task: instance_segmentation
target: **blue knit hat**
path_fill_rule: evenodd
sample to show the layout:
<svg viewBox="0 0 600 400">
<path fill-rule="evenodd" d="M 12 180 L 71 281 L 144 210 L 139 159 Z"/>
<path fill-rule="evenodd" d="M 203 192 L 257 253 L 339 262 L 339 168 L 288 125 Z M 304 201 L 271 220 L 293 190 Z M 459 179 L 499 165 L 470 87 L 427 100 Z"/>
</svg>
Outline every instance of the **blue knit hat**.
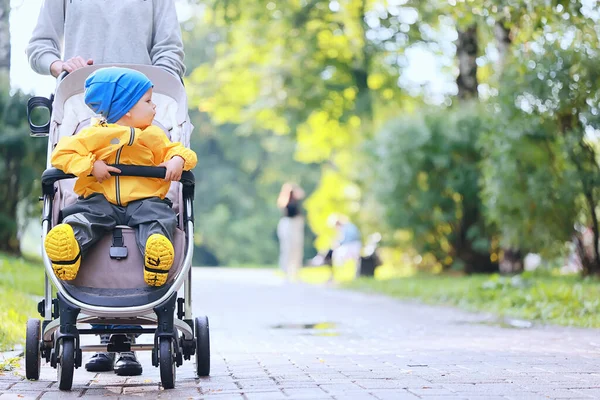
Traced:
<svg viewBox="0 0 600 400">
<path fill-rule="evenodd" d="M 108 123 L 114 123 L 126 114 L 153 85 L 149 79 L 142 73 L 138 71 L 126 68 L 109 67 L 99 69 L 92 73 L 85 81 L 85 91 L 84 95 L 85 103 L 96 113 L 101 115 L 106 119 Z"/>
</svg>

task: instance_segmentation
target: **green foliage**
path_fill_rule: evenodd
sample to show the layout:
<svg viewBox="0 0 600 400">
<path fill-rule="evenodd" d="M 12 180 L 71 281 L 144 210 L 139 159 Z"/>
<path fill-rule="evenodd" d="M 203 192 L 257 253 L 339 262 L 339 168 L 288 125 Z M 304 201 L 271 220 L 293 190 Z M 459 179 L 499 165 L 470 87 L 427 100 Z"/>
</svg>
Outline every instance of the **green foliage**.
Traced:
<svg viewBox="0 0 600 400">
<path fill-rule="evenodd" d="M 209 98 L 204 86 L 196 84 L 197 75 L 202 68 L 194 70 L 199 64 L 208 66 L 218 62 L 218 50 L 223 44 L 224 28 L 194 18 L 184 24 L 184 38 L 187 51 L 192 55 L 186 58 L 190 75 L 186 80 L 186 85 L 192 109 L 190 115 L 195 126 L 192 148 L 197 152 L 199 161 L 195 172 L 197 181 L 195 203 L 196 225 L 196 236 L 199 246 L 195 254 L 194 265 L 204 265 L 209 262 L 225 265 L 252 264 L 273 264 L 277 263 L 279 246 L 276 234 L 276 227 L 281 214 L 275 203 L 282 184 L 289 180 L 301 185 L 308 194 L 313 190 L 319 177 L 319 166 L 297 162 L 294 156 L 296 142 L 288 135 L 273 135 L 268 126 L 250 128 L 246 122 L 233 123 L 220 119 L 215 113 L 202 111 L 204 102 Z M 311 257 L 315 252 L 313 246 L 314 235 L 307 226 L 305 233 L 305 257 Z M 233 91 L 228 95 L 237 99 L 240 94 Z M 244 90 L 242 82 L 239 90 Z"/>
<path fill-rule="evenodd" d="M 377 153 L 380 159 L 380 174 L 374 185 L 387 211 L 387 222 L 392 229 L 410 231 L 412 235 L 411 245 L 423 254 L 432 254 L 438 262 L 447 267 L 457 262 L 469 268 L 479 268 L 478 263 L 493 251 L 490 230 L 483 222 L 479 192 L 480 173 L 479 168 L 480 156 L 476 145 L 478 137 L 484 128 L 484 121 L 476 107 L 465 107 L 461 109 L 455 109 L 423 111 L 414 115 L 393 120 L 384 127 L 377 138 Z"/>
<path fill-rule="evenodd" d="M 552 255 L 563 249 L 562 243 L 570 239 L 575 224 L 593 225 L 595 217 L 590 212 L 596 205 L 599 198 L 600 176 L 596 153 L 597 142 L 595 130 L 599 128 L 597 89 L 600 85 L 600 74 L 596 66 L 600 60 L 595 50 L 597 38 L 585 33 L 591 28 L 584 25 L 577 28 L 570 26 L 546 26 L 547 35 L 534 41 L 527 47 L 518 48 L 501 81 L 499 96 L 490 104 L 490 128 L 479 140 L 484 157 L 482 185 L 488 219 L 501 227 L 503 243 Z M 561 36 L 570 33 L 572 38 Z"/>
<path fill-rule="evenodd" d="M 273 235 L 277 214 L 270 204 L 285 176 L 270 169 L 300 168 L 297 162 L 310 164 L 311 175 L 306 203 L 309 225 L 318 238 L 315 244 L 320 250 L 328 246 L 334 233 L 324 223 L 331 212 L 345 212 L 366 231 L 382 231 L 386 244 L 402 244 L 434 257 L 440 265 L 458 268 L 495 263 L 503 246 L 555 255 L 572 234 L 574 223 L 594 224 L 600 182 L 597 159 L 598 89 L 596 7 L 573 0 L 525 1 L 505 0 L 376 2 L 356 0 L 331 1 L 251 1 L 203 2 L 203 15 L 185 24 L 186 47 L 192 50 L 187 86 L 191 103 L 204 117 L 196 125 L 214 125 L 197 143 L 212 149 L 203 154 L 206 175 L 197 204 L 205 228 L 201 241 L 212 250 L 221 245 L 220 260 L 272 262 L 277 243 L 262 240 Z M 452 35 L 475 25 L 477 30 L 477 75 L 482 106 L 424 111 L 421 91 L 402 90 L 399 79 L 407 63 L 405 51 L 412 46 L 425 48 L 439 55 L 452 58 Z M 274 164 L 273 142 L 282 147 L 284 155 Z M 453 75 L 457 62 L 444 64 Z M 261 244 L 256 244 L 255 232 L 261 232 Z M 396 120 L 400 113 L 411 116 Z"/>
<path fill-rule="evenodd" d="M 34 211 L 37 200 L 39 180 L 45 167 L 46 153 L 46 141 L 42 139 L 33 140 L 29 135 L 26 111 L 28 97 L 20 92 L 9 94 L 7 82 L 0 80 L 0 250 L 19 253 L 19 243 L 17 235 L 19 230 L 18 221 L 26 221 L 28 216 Z M 27 214 L 22 218 L 18 218 L 19 207 Z"/>
<path fill-rule="evenodd" d="M 41 263 L 33 262 L 22 259 L 0 254 L 0 296 L 3 300 L 0 310 L 0 351 L 11 350 L 15 344 L 24 343 L 26 322 L 28 318 L 36 318 L 38 315 L 36 311 L 36 297 L 42 297 L 44 293 L 44 269 Z"/>
<path fill-rule="evenodd" d="M 393 35 L 380 39 L 365 21 L 366 15 L 376 16 L 377 3 L 352 0 L 341 2 L 337 10 L 327 1 L 291 1 L 283 5 L 273 2 L 206 1 L 204 26 L 212 26 L 211 58 L 191 72 L 188 86 L 192 103 L 209 115 L 214 124 L 235 123 L 237 133 L 247 135 L 261 133 L 291 136 L 295 143 L 293 158 L 299 162 L 323 164 L 323 176 L 316 193 L 307 203 L 311 228 L 319 234 L 318 247 L 327 246 L 330 238 L 320 232 L 329 232 L 325 224 L 328 213 L 356 210 L 356 203 L 363 201 L 364 180 L 360 147 L 366 138 L 372 135 L 374 121 L 390 109 L 398 107 L 403 93 L 396 84 L 399 74 L 393 54 L 398 54 L 401 50 Z M 401 36 L 399 22 L 390 17 L 392 28 Z M 352 193 L 350 197 L 338 194 Z"/>
<path fill-rule="evenodd" d="M 476 275 L 468 276 L 429 275 L 423 274 L 405 278 L 378 281 L 370 279 L 360 279 L 345 286 L 363 291 L 381 293 L 400 298 L 415 298 L 426 303 L 457 306 L 472 311 L 481 311 L 490 312 L 502 317 L 513 317 L 553 324 L 594 328 L 600 327 L 600 316 L 597 312 L 600 301 L 600 287 L 597 280 L 588 278 L 584 279 L 573 276 L 554 276 L 548 273 L 528 272 L 519 276 L 509 277 Z"/>
</svg>

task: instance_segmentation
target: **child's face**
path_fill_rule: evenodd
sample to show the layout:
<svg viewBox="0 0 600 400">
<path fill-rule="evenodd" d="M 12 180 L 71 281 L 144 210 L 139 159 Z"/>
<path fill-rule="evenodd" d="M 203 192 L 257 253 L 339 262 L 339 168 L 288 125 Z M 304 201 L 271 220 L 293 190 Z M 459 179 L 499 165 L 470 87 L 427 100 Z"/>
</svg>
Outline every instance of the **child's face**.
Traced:
<svg viewBox="0 0 600 400">
<path fill-rule="evenodd" d="M 152 95 L 152 88 L 150 88 L 130 110 L 127 114 L 129 115 L 130 121 L 131 126 L 138 128 L 144 129 L 152 124 L 152 122 L 156 113 L 156 105 L 151 101 Z"/>
</svg>

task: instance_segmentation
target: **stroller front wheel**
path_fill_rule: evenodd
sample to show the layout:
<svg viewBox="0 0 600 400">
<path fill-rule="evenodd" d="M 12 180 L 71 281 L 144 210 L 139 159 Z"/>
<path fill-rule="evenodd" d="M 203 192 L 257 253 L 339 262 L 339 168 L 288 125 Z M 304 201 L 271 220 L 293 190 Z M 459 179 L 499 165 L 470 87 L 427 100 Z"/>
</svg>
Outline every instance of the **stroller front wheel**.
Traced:
<svg viewBox="0 0 600 400">
<path fill-rule="evenodd" d="M 210 372 L 210 351 L 209 328 L 209 322 L 207 316 L 202 316 L 195 319 L 196 352 L 196 370 L 198 377 L 202 377 L 209 376 Z"/>
<path fill-rule="evenodd" d="M 174 341 L 170 338 L 162 337 L 159 342 L 159 361 L 161 381 L 164 389 L 173 389 L 175 385 L 176 373 L 176 366 L 173 348 Z"/>
<path fill-rule="evenodd" d="M 30 380 L 39 380 L 41 365 L 40 338 L 41 334 L 40 328 L 41 324 L 39 319 L 32 318 L 27 321 L 26 330 L 25 357 L 25 362 L 26 378 Z"/>
<path fill-rule="evenodd" d="M 59 347 L 59 353 L 57 365 L 57 371 L 58 385 L 60 390 L 71 390 L 72 386 L 75 366 L 75 351 L 74 338 L 63 338 Z"/>
</svg>

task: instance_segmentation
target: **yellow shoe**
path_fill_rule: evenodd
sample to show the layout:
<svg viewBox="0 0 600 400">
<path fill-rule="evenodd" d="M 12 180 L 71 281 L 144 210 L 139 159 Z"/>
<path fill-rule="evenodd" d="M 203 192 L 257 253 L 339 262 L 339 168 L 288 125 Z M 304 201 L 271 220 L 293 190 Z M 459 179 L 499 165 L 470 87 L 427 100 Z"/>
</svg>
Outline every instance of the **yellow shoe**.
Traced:
<svg viewBox="0 0 600 400">
<path fill-rule="evenodd" d="M 151 286 L 161 286 L 165 284 L 167 279 L 168 273 L 174 261 L 174 250 L 171 242 L 164 236 L 160 234 L 152 234 L 147 240 L 145 250 L 144 263 L 145 261 L 144 275 L 144 279 L 147 284 Z"/>
<path fill-rule="evenodd" d="M 45 239 L 44 246 L 47 254 L 52 263 L 52 266 L 56 276 L 62 280 L 74 280 L 80 267 L 81 255 L 80 248 L 71 226 L 63 223 L 56 226 L 49 232 Z"/>
</svg>

